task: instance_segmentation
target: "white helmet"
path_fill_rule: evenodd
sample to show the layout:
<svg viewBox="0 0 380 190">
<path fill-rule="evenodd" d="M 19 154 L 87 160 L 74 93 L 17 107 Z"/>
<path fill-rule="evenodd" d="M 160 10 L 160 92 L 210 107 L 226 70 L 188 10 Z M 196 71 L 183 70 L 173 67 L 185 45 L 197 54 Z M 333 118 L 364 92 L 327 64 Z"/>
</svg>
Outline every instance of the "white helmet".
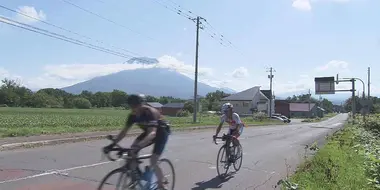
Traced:
<svg viewBox="0 0 380 190">
<path fill-rule="evenodd" d="M 221 108 L 221 112 L 224 113 L 226 113 L 229 108 L 233 108 L 233 105 L 232 104 L 227 102 L 228 103 L 224 103 Z"/>
</svg>

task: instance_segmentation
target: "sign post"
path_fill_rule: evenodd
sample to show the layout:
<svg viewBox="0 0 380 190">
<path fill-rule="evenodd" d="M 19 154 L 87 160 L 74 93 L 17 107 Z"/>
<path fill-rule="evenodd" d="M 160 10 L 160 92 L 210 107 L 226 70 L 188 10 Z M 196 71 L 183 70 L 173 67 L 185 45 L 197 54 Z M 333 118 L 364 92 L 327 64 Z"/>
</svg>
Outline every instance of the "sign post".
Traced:
<svg viewBox="0 0 380 190">
<path fill-rule="evenodd" d="M 316 77 L 314 81 L 315 81 L 315 94 L 319 95 L 328 94 L 335 94 L 335 92 L 352 92 L 352 113 L 353 125 L 355 122 L 355 110 L 356 112 L 355 103 L 355 80 L 354 78 L 347 80 L 339 80 L 338 75 L 337 73 L 336 79 L 335 81 L 334 77 Z M 339 82 L 352 82 L 352 89 L 350 90 L 336 90 L 335 88 L 335 84 L 339 84 Z"/>
<path fill-rule="evenodd" d="M 334 77 L 318 77 L 316 78 L 315 79 L 315 94 L 320 94 L 318 95 L 327 94 L 335 94 L 335 81 Z"/>
</svg>

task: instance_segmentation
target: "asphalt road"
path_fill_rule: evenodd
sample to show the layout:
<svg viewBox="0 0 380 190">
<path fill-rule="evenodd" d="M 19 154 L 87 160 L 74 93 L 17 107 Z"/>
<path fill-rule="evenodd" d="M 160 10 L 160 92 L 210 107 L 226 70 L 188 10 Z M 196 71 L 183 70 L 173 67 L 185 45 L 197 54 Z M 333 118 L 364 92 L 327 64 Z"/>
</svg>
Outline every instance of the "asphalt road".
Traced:
<svg viewBox="0 0 380 190">
<path fill-rule="evenodd" d="M 215 165 L 217 153 L 220 146 L 212 143 L 213 130 L 188 132 L 179 132 L 171 136 L 164 157 L 169 158 L 174 164 L 176 175 L 176 190 L 183 190 L 190 189 L 194 190 L 215 189 L 273 189 L 277 182 L 288 174 L 287 165 L 293 170 L 302 159 L 305 145 L 313 143 L 318 139 L 324 139 L 325 135 L 334 131 L 342 125 L 347 118 L 345 113 L 325 121 L 314 124 L 307 123 L 278 126 L 256 127 L 246 128 L 240 140 L 244 150 L 242 169 L 223 181 L 218 178 Z M 0 190 L 83 190 L 96 189 L 101 179 L 107 173 L 121 164 L 121 162 L 107 162 L 107 160 L 101 160 L 101 147 L 108 145 L 106 140 L 66 144 L 29 149 L 0 152 Z M 133 139 L 128 137 L 122 144 L 129 145 Z M 142 153 L 149 153 L 150 149 Z"/>
</svg>

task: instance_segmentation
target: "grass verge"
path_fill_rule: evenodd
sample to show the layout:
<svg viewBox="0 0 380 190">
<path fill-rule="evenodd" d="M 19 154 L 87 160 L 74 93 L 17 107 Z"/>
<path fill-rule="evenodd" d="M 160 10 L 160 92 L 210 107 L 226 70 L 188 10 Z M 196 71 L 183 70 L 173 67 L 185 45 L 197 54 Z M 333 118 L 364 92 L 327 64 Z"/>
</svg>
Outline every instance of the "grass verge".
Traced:
<svg viewBox="0 0 380 190">
<path fill-rule="evenodd" d="M 57 109 L 49 108 L 45 109 L 31 108 L 0 108 L 0 137 L 8 137 L 25 136 L 40 135 L 74 133 L 85 132 L 106 131 L 119 130 L 124 124 L 128 111 L 124 110 L 108 109 L 91 109 L 87 110 L 71 109 Z M 185 127 L 218 125 L 220 120 L 219 116 L 211 115 L 200 115 L 198 118 L 200 122 L 192 123 L 192 117 L 168 117 L 166 118 L 174 127 L 179 128 Z M 243 122 L 248 125 L 284 124 L 282 122 L 276 121 L 256 121 L 251 117 L 247 118 L 242 118 Z"/>
<path fill-rule="evenodd" d="M 380 169 L 380 157 L 378 150 L 380 146 L 380 141 L 376 140 L 376 136 L 362 128 L 355 126 L 347 125 L 344 129 L 336 133 L 334 136 L 330 137 L 326 145 L 317 152 L 315 156 L 301 164 L 295 174 L 288 179 L 282 181 L 282 189 L 324 190 L 347 189 L 366 189 L 370 190 L 375 189 L 380 189 L 379 177 Z"/>
</svg>

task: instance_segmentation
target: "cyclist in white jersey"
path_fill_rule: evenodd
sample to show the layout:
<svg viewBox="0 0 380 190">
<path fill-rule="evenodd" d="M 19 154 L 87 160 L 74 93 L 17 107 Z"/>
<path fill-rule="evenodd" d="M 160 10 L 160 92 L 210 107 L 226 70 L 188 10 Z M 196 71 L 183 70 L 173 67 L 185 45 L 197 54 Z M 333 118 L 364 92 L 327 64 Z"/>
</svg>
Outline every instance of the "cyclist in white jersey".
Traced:
<svg viewBox="0 0 380 190">
<path fill-rule="evenodd" d="M 236 139 L 233 140 L 233 144 L 236 146 L 239 145 L 239 141 L 237 139 L 242 133 L 244 126 L 244 124 L 237 113 L 233 112 L 233 105 L 230 103 L 226 103 L 222 105 L 222 109 L 221 110 L 223 114 L 221 117 L 221 120 L 219 125 L 217 129 L 216 128 L 216 133 L 213 137 L 214 141 L 215 139 L 215 138 L 219 133 L 225 121 L 226 122 L 229 124 L 229 130 L 228 134 L 229 134 L 235 137 Z"/>
</svg>

